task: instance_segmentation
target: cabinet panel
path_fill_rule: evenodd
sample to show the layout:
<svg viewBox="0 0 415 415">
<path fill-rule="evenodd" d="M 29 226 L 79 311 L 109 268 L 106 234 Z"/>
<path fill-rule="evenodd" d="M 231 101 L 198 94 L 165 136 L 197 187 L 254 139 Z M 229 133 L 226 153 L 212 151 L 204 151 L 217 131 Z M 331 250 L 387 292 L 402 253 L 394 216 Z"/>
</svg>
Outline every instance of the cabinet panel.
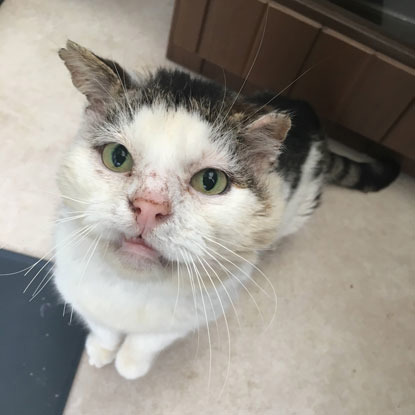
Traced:
<svg viewBox="0 0 415 415">
<path fill-rule="evenodd" d="M 339 108 L 367 64 L 374 51 L 330 29 L 323 29 L 320 33 L 301 72 L 301 77 L 294 85 L 290 94 L 292 97 L 309 101 L 314 107 L 319 115 L 336 121 Z"/>
<path fill-rule="evenodd" d="M 405 109 L 414 97 L 415 91 L 415 74 L 414 70 L 380 54 L 374 54 L 367 67 L 349 93 L 338 114 L 338 122 L 350 129 L 379 142 L 386 132 Z"/>
<path fill-rule="evenodd" d="M 412 103 L 398 121 L 387 134 L 385 138 L 382 142 L 382 144 L 404 155 L 408 158 L 415 160 L 415 102 Z"/>
<path fill-rule="evenodd" d="M 176 0 L 168 52 L 170 58 L 189 68 L 221 83 L 226 81 L 227 89 L 239 90 L 249 72 L 249 77 L 244 85 L 243 93 L 250 93 L 258 89 L 269 89 L 286 94 L 294 98 L 307 100 L 313 105 L 319 115 L 351 135 L 376 141 L 410 159 L 415 160 L 415 111 L 414 107 L 415 83 L 415 70 L 377 52 L 353 39 L 330 28 L 320 26 L 328 22 L 322 20 L 317 22 L 275 1 L 263 0 Z"/>
<path fill-rule="evenodd" d="M 248 57 L 264 12 L 267 5 L 256 0 L 210 0 L 208 9 L 201 37 L 200 46 L 198 51 L 201 57 L 237 75 L 242 75 L 243 70 Z"/>
<path fill-rule="evenodd" d="M 249 77 L 249 81 L 261 87 L 279 92 L 288 86 L 296 77 L 321 27 L 321 25 L 285 7 L 271 3 L 268 11 L 268 15 L 265 13 L 263 20 L 266 21 L 266 28 L 264 33 L 262 26 L 258 30 L 255 42 L 252 48 L 250 58 L 246 66 L 243 76 L 246 77 L 253 61 L 255 62 Z"/>
<path fill-rule="evenodd" d="M 201 71 L 203 61 L 198 55 L 178 46 L 171 42 L 170 41 L 167 52 L 167 57 L 171 60 L 180 64 L 193 71 L 197 72 Z"/>
<path fill-rule="evenodd" d="M 229 91 L 236 91 L 248 95 L 252 94 L 258 91 L 257 87 L 249 82 L 244 82 L 244 79 L 239 76 L 235 75 L 212 63 L 204 60 L 201 73 L 206 77 L 215 81 L 220 84 L 224 85 L 225 89 L 225 93 L 229 93 Z"/>
<path fill-rule="evenodd" d="M 177 0 L 175 6 L 174 14 L 173 18 L 171 39 L 174 44 L 190 52 L 195 52 L 197 48 L 204 17 L 208 3 L 208 0 Z"/>
</svg>

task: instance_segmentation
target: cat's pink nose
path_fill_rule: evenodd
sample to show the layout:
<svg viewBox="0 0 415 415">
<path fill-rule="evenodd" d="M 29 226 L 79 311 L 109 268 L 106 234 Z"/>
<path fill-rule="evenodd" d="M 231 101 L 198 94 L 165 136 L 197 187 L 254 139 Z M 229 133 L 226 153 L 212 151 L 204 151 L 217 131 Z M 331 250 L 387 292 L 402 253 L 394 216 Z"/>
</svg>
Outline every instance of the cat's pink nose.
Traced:
<svg viewBox="0 0 415 415">
<path fill-rule="evenodd" d="M 139 227 L 141 233 L 146 233 L 150 231 L 169 217 L 171 213 L 169 204 L 165 202 L 163 203 L 159 203 L 154 201 L 141 198 L 137 198 L 133 200 L 132 205 L 136 215 L 136 220 Z"/>
</svg>

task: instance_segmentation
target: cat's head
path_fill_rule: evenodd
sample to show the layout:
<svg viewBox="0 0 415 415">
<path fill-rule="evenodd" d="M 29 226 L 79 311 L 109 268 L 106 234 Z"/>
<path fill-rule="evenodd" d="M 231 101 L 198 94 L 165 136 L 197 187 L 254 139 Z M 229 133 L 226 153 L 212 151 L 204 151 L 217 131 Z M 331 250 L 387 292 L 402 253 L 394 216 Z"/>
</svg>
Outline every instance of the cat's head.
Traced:
<svg viewBox="0 0 415 415">
<path fill-rule="evenodd" d="M 125 263 L 135 267 L 144 264 L 162 264 L 171 261 L 185 262 L 198 256 L 210 261 L 211 255 L 228 254 L 228 248 L 236 252 L 245 253 L 267 248 L 274 240 L 283 207 L 281 183 L 275 169 L 279 149 L 291 125 L 288 115 L 253 106 L 240 97 L 216 84 L 191 77 L 184 72 L 162 69 L 150 75 L 142 76 L 128 72 L 115 62 L 100 57 L 70 41 L 58 52 L 71 74 L 73 83 L 87 98 L 88 104 L 80 131 L 64 160 L 59 176 L 59 183 L 66 211 L 79 216 L 79 221 L 83 226 L 90 225 L 91 232 L 110 244 L 110 250 Z"/>
</svg>

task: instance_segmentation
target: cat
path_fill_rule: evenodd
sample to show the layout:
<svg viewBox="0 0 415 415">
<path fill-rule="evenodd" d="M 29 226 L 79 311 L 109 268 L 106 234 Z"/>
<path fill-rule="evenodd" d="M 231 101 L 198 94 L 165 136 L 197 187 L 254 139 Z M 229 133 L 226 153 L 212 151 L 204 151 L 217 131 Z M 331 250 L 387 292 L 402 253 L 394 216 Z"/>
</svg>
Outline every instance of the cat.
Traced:
<svg viewBox="0 0 415 415">
<path fill-rule="evenodd" d="M 307 220 L 319 204 L 324 184 L 331 183 L 364 191 L 377 191 L 392 182 L 400 172 L 397 166 L 378 162 L 358 163 L 330 152 L 319 119 L 307 103 L 265 93 L 246 98 L 213 82 L 197 78 L 176 69 L 160 69 L 151 74 L 141 75 L 124 69 L 117 63 L 99 56 L 69 40 L 59 54 L 71 74 L 73 84 L 85 96 L 88 102 L 79 132 L 64 157 L 58 176 L 58 183 L 62 198 L 56 234 L 55 286 L 65 302 L 71 305 L 90 330 L 85 345 L 91 366 L 101 367 L 114 361 L 120 375 L 130 380 L 146 375 L 159 352 L 178 339 L 222 316 L 237 299 L 239 291 L 249 283 L 260 252 L 274 246 L 278 240 L 297 231 Z"/>
</svg>

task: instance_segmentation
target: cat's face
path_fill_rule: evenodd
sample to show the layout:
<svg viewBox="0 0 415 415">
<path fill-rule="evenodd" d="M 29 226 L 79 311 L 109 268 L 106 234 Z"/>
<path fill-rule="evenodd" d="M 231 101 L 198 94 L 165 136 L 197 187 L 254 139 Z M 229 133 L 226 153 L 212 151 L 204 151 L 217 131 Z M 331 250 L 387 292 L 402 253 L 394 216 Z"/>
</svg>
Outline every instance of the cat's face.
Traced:
<svg viewBox="0 0 415 415">
<path fill-rule="evenodd" d="M 109 243 L 109 250 L 128 266 L 135 267 L 153 265 L 162 266 L 170 262 L 183 262 L 198 256 L 208 259 L 216 253 L 226 254 L 226 247 L 238 252 L 247 252 L 265 248 L 273 241 L 283 206 L 279 187 L 280 181 L 273 168 L 279 145 L 290 126 L 288 116 L 275 114 L 262 114 L 244 123 L 244 113 L 224 107 L 223 91 L 219 87 L 209 92 L 209 85 L 199 80 L 193 80 L 185 74 L 164 72 L 140 81 L 123 71 L 118 65 L 100 58 L 72 43 L 68 43 L 67 48 L 59 52 L 71 72 L 74 84 L 88 97 L 89 105 L 81 131 L 65 157 L 59 176 L 59 183 L 67 213 L 80 216 L 80 226 L 92 225 L 92 233 L 100 237 L 101 243 Z M 203 101 L 203 91 L 190 97 L 183 80 L 194 89 L 206 87 L 206 96 L 211 99 Z M 170 76 L 170 84 L 163 79 Z"/>
</svg>

